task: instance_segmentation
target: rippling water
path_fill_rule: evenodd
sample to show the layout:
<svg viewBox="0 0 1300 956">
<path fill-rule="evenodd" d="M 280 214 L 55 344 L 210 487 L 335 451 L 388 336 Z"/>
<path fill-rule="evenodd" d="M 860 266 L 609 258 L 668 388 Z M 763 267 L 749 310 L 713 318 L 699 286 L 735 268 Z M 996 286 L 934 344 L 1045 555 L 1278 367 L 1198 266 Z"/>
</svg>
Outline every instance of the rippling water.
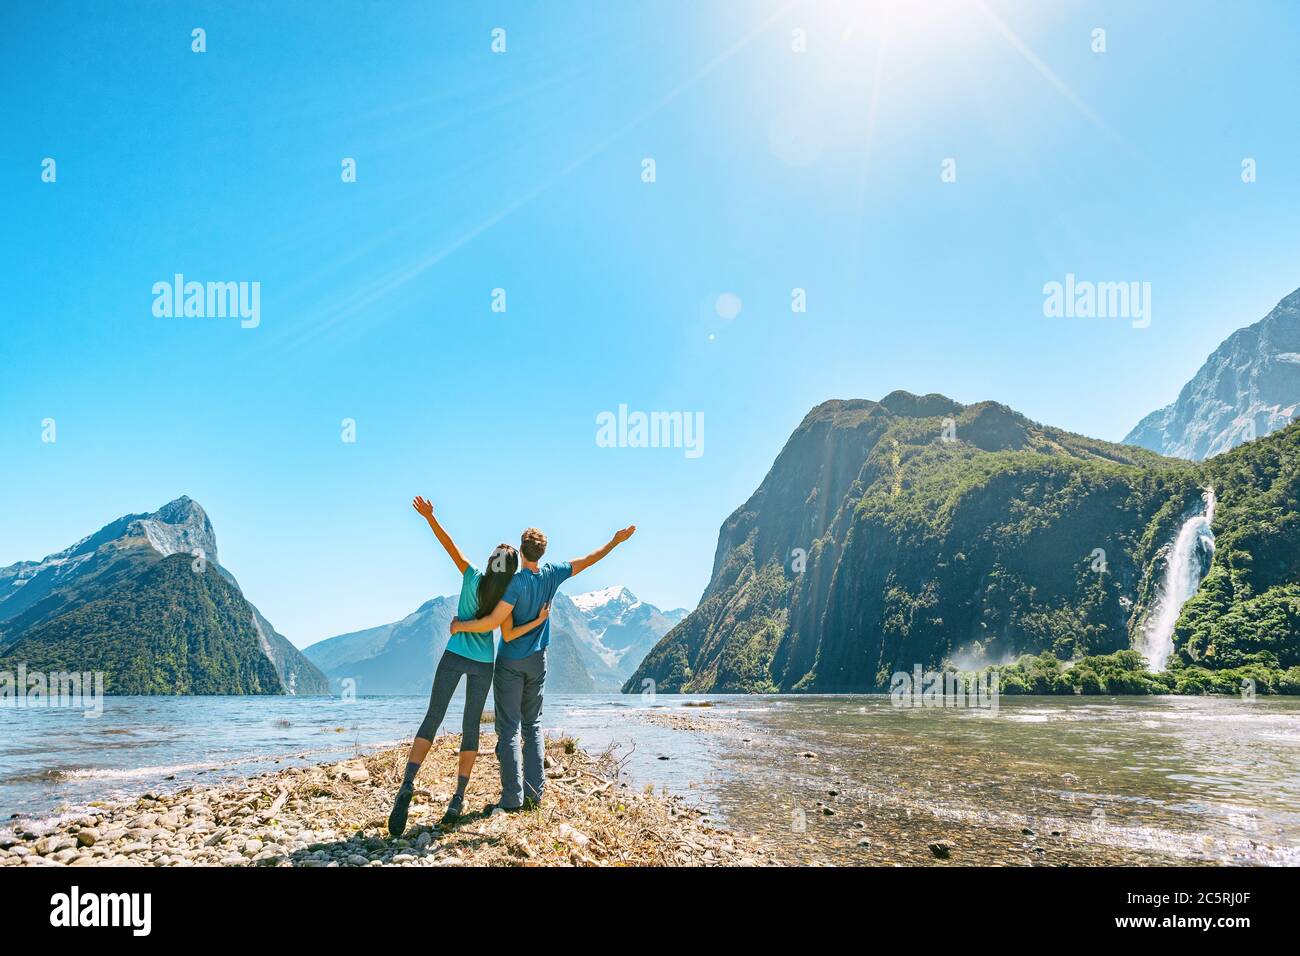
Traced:
<svg viewBox="0 0 1300 956">
<path fill-rule="evenodd" d="M 719 822 L 777 843 L 792 862 L 931 863 L 941 861 L 929 844 L 943 843 L 950 863 L 1300 863 L 1300 700 L 1204 698 L 1003 698 L 999 711 L 898 709 L 885 696 L 804 696 L 614 697 L 556 695 L 546 699 L 547 732 L 573 734 L 591 751 L 614 747 L 633 783 L 681 792 L 710 807 Z M 423 698 L 196 698 L 107 698 L 102 717 L 87 720 L 74 710 L 0 709 L 0 824 L 16 813 L 25 827 L 91 800 L 114 799 L 256 773 L 291 764 L 317 763 L 409 739 L 425 708 Z M 443 731 L 459 727 L 459 701 L 454 701 Z"/>
<path fill-rule="evenodd" d="M 427 707 L 427 697 L 399 696 L 360 697 L 350 703 L 330 697 L 106 697 L 102 716 L 87 719 L 78 709 L 0 706 L 0 826 L 14 814 L 37 819 L 95 800 L 112 800 L 256 774 L 285 766 L 315 764 L 410 741 Z M 625 716 L 646 711 L 639 698 L 547 695 L 544 719 L 546 733 L 580 735 L 586 747 L 598 751 L 617 743 L 627 771 L 641 781 L 647 769 L 659 769 L 658 755 L 682 749 L 673 768 L 681 773 L 655 776 L 669 786 L 690 790 L 686 776 L 707 774 L 709 748 L 692 748 L 675 733 Z M 464 698 L 453 698 L 440 732 L 459 731 Z"/>
<path fill-rule="evenodd" d="M 949 842 L 953 862 L 1140 863 L 1144 862 L 1300 864 L 1300 700 L 1215 698 L 1003 698 L 997 715 L 982 710 L 894 709 L 886 697 L 730 699 L 743 727 L 764 730 L 767 739 L 754 735 L 741 758 L 754 762 L 746 778 L 777 782 L 770 797 L 728 782 L 718 786 L 718 801 L 809 861 L 934 862 L 929 842 Z M 817 760 L 790 757 L 802 747 L 817 753 Z M 807 829 L 796 831 L 800 809 Z M 871 846 L 856 846 L 865 834 Z"/>
</svg>

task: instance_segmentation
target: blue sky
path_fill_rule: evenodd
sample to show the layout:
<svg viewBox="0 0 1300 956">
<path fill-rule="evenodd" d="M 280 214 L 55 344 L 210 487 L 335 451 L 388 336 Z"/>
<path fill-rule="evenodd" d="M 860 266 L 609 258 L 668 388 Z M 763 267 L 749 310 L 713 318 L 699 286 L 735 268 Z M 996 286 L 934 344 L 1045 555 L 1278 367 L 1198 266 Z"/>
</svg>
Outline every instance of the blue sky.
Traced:
<svg viewBox="0 0 1300 956">
<path fill-rule="evenodd" d="M 552 558 L 581 555 L 633 521 L 639 535 L 569 588 L 570 593 L 621 582 L 660 606 L 693 606 L 708 579 L 720 524 L 752 492 L 802 415 L 825 398 L 880 397 L 896 388 L 1005 403 L 1038 420 L 1116 441 L 1145 413 L 1168 402 L 1223 336 L 1261 316 L 1300 283 L 1300 106 L 1294 94 L 1300 11 L 1294 4 L 919 2 L 667 2 L 606 4 L 254 3 L 3 5 L 0 279 L 6 319 L 0 366 L 0 565 L 57 551 L 122 513 L 152 510 L 184 492 L 209 510 L 226 564 L 273 623 L 297 644 L 399 618 L 457 580 L 408 500 L 425 493 L 472 557 L 534 523 L 550 533 Z M 1044 318 L 1042 286 L 1071 272 L 1086 280 L 1151 282 L 1153 324 Z M 152 285 L 179 272 L 194 280 L 261 282 L 261 326 L 250 330 L 229 319 L 154 317 Z M 595 417 L 618 408 L 704 413 L 704 450 L 597 447 Z M 714 305 L 724 292 L 740 298 L 741 313 L 724 320 Z M 807 289 L 807 313 L 790 312 L 794 287 Z M 340 181 L 344 157 L 357 160 L 357 183 Z M 1240 181 L 1244 157 L 1256 159 L 1258 182 Z M 357 421 L 357 442 L 340 441 L 342 419 Z M 191 52 L 193 28 L 206 29 L 207 52 Z M 57 421 L 57 442 L 41 442 L 43 419 Z M 56 159 L 56 182 L 41 182 L 43 158 Z M 490 310 L 494 288 L 506 289 L 507 312 Z M 957 182 L 940 182 L 944 159 L 956 160 Z M 496 27 L 506 30 L 506 53 L 491 52 Z M 1090 49 L 1096 27 L 1106 30 L 1106 52 Z M 644 158 L 655 159 L 656 182 L 642 182 Z"/>
</svg>

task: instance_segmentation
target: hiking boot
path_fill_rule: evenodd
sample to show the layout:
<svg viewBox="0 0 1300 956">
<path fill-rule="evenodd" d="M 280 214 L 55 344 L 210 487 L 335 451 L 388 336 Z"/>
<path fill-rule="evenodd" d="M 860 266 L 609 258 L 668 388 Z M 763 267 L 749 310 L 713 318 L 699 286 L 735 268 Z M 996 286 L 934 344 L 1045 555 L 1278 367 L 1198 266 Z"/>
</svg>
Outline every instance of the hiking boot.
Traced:
<svg viewBox="0 0 1300 956">
<path fill-rule="evenodd" d="M 398 791 L 393 808 L 388 819 L 388 830 L 391 838 L 399 838 L 405 832 L 409 807 L 413 794 L 413 788 L 403 787 Z"/>
</svg>

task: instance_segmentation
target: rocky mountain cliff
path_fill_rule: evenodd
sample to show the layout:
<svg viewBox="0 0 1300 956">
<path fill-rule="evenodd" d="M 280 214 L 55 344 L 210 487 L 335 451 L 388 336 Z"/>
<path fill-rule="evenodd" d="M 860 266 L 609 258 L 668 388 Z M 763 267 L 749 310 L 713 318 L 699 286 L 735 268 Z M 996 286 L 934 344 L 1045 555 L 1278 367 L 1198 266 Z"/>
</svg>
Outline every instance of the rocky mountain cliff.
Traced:
<svg viewBox="0 0 1300 956">
<path fill-rule="evenodd" d="M 233 575 L 220 565 L 215 534 L 205 511 L 184 495 L 151 514 L 125 515 L 68 548 L 37 561 L 22 562 L 0 569 L 0 662 L 25 662 L 30 670 L 104 670 L 109 693 L 181 694 L 190 693 L 327 693 L 327 679 L 244 598 Z"/>
<path fill-rule="evenodd" d="M 830 401 L 812 410 L 790 438 L 756 492 L 721 527 L 713 571 L 700 604 L 649 653 L 623 691 L 639 692 L 647 679 L 665 692 L 846 692 L 884 689 L 892 672 L 953 661 L 972 668 L 1047 651 L 1064 660 L 1129 649 L 1147 620 L 1176 532 L 1202 506 L 1202 485 L 1214 484 L 1220 502 L 1213 529 L 1225 539 L 1244 543 L 1218 558 L 1204 589 L 1219 596 L 1218 614 L 1267 618 L 1263 633 L 1219 628 L 1200 593 L 1189 601 L 1178 624 L 1173 666 L 1207 663 L 1204 647 L 1214 646 L 1213 666 L 1292 667 L 1300 663 L 1300 586 L 1294 561 L 1277 557 L 1287 547 L 1300 554 L 1300 425 L 1200 466 L 1042 426 L 993 401 L 964 406 L 941 396 L 895 392 L 881 401 Z M 1248 564 L 1267 557 L 1268 571 Z"/>
<path fill-rule="evenodd" d="M 1230 335 L 1214 352 L 1181 391 L 1175 402 L 1146 416 L 1124 439 L 1125 443 L 1145 447 L 1165 455 L 1201 461 L 1255 438 L 1264 436 L 1286 426 L 1300 411 L 1300 289 L 1287 296 L 1263 319 Z"/>
</svg>

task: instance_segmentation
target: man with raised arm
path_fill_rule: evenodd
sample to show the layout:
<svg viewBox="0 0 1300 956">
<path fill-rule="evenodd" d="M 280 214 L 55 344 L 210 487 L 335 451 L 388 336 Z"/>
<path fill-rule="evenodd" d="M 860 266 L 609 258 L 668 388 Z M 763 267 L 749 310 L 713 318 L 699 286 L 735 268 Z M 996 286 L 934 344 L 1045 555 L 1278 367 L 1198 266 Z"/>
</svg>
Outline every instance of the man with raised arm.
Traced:
<svg viewBox="0 0 1300 956">
<path fill-rule="evenodd" d="M 489 632 L 509 618 L 524 625 L 541 617 L 540 624 L 504 639 L 498 652 L 493 682 L 495 729 L 498 736 L 496 752 L 500 766 L 502 793 L 499 802 L 488 807 L 511 811 L 539 806 L 544 786 L 541 718 L 546 667 L 546 649 L 550 641 L 548 607 L 561 583 L 601 560 L 636 531 L 635 525 L 619 530 L 605 546 L 583 557 L 565 563 L 537 565 L 547 546 L 546 536 L 536 528 L 527 528 L 521 536 L 520 555 L 521 565 L 495 609 L 489 615 L 470 621 L 451 620 L 451 634 Z M 517 738 L 522 729 L 523 770 L 521 775 Z"/>
</svg>

